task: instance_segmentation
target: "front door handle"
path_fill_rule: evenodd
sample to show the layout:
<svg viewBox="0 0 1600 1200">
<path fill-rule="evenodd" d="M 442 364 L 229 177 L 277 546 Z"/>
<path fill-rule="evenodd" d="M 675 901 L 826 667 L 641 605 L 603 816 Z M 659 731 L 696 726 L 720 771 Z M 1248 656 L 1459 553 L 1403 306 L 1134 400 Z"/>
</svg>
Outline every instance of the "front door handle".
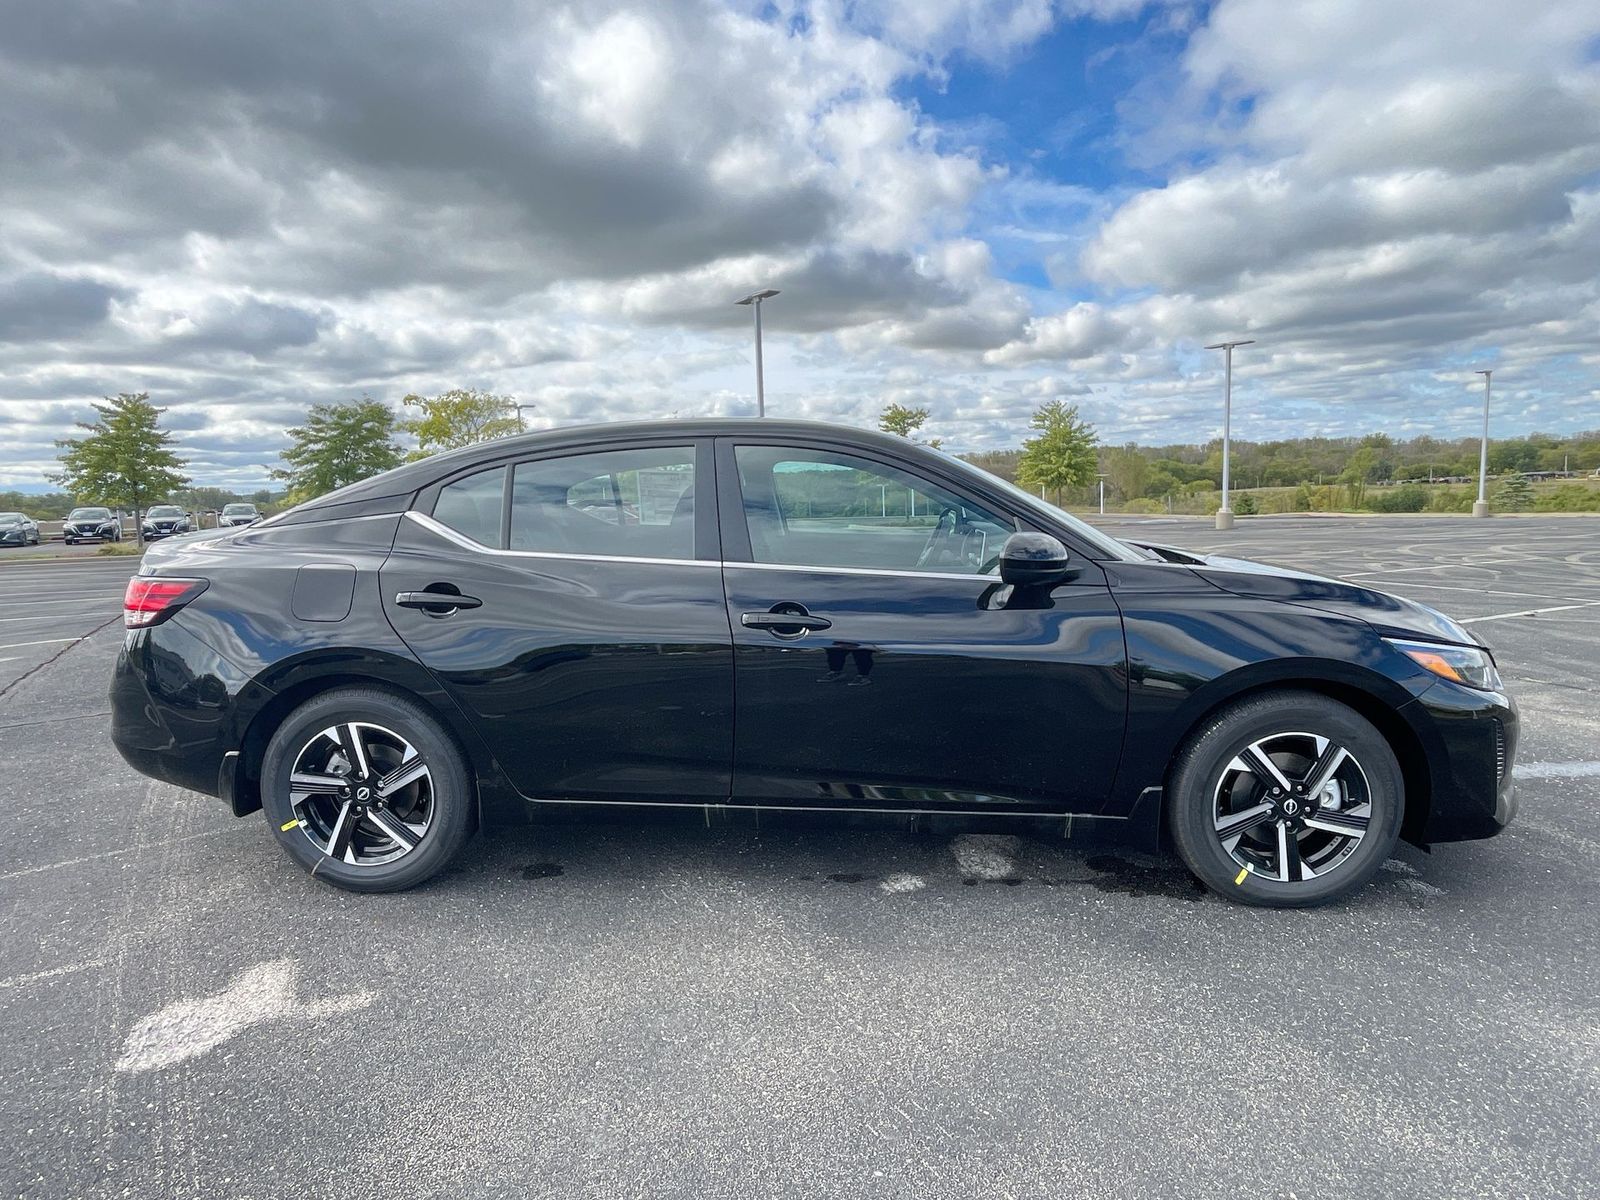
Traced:
<svg viewBox="0 0 1600 1200">
<path fill-rule="evenodd" d="M 398 592 L 395 597 L 395 605 L 403 607 L 420 609 L 435 615 L 445 615 L 458 609 L 474 609 L 482 606 L 482 601 L 478 598 L 440 590 Z"/>
<path fill-rule="evenodd" d="M 768 611 L 748 612 L 741 614 L 741 623 L 745 628 L 764 629 L 781 638 L 799 638 L 810 632 L 827 630 L 833 625 L 830 619 L 810 614 L 803 605 L 792 603 L 781 603 Z"/>
</svg>

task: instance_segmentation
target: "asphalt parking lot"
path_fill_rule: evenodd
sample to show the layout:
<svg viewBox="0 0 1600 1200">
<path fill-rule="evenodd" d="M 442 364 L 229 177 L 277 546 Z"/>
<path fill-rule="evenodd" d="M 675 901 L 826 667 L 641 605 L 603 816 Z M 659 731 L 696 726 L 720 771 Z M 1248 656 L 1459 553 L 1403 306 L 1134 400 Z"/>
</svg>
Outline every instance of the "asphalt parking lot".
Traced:
<svg viewBox="0 0 1600 1200">
<path fill-rule="evenodd" d="M 0 566 L 0 1079 L 0 1194 L 34 1197 L 755 1196 L 1592 1196 L 1600 1173 L 1600 834 L 1600 520 L 1580 518 L 1261 519 L 1221 534 L 1198 520 L 1108 519 L 1113 532 L 1295 565 L 1415 597 L 1470 621 L 1491 640 L 1523 713 L 1520 817 L 1501 839 L 1396 854 L 1374 885 L 1345 905 L 1307 912 L 1247 911 L 1204 895 L 1176 861 L 1025 836 L 916 833 L 826 825 L 730 830 L 681 819 L 532 827 L 478 838 L 459 865 L 424 889 L 398 896 L 349 896 L 310 880 L 274 847 L 259 816 L 236 822 L 215 802 L 135 776 L 108 745 L 105 693 L 129 560 Z"/>
</svg>

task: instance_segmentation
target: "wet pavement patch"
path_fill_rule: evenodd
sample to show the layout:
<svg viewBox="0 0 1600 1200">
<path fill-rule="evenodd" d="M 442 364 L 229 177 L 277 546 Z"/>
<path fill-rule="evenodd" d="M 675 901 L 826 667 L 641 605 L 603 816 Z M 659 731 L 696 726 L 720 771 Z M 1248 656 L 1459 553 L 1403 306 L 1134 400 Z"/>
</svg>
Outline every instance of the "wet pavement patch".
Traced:
<svg viewBox="0 0 1600 1200">
<path fill-rule="evenodd" d="M 564 872 L 564 868 L 561 864 L 550 862 L 539 862 L 526 865 L 522 871 L 522 877 L 526 880 L 533 880 L 550 878 L 561 876 Z"/>
<path fill-rule="evenodd" d="M 1142 865 L 1114 855 L 1098 855 L 1088 859 L 1086 865 L 1098 874 L 1088 881 L 1090 885 L 1103 892 L 1143 896 L 1156 896 L 1199 901 L 1208 895 L 1204 885 L 1177 861 Z"/>
</svg>

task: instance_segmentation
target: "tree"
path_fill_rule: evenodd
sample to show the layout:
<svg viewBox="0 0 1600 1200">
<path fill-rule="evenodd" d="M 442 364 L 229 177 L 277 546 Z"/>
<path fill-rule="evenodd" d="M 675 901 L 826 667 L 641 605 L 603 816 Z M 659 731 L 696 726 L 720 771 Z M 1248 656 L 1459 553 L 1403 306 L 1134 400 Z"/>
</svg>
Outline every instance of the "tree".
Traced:
<svg viewBox="0 0 1600 1200">
<path fill-rule="evenodd" d="M 931 412 L 926 408 L 912 408 L 892 402 L 881 411 L 879 419 L 879 430 L 910 439 L 915 432 L 925 423 Z"/>
<path fill-rule="evenodd" d="M 273 471 L 273 477 L 288 481 L 288 503 L 299 503 L 400 465 L 403 449 L 393 441 L 396 415 L 386 405 L 365 396 L 361 400 L 332 405 L 317 405 L 311 408 L 304 425 L 287 430 L 293 444 L 280 454 L 287 467 Z"/>
<path fill-rule="evenodd" d="M 1495 507 L 1505 511 L 1521 512 L 1532 507 L 1534 500 L 1532 488 L 1528 480 L 1520 476 L 1513 476 L 1501 482 L 1495 490 L 1493 498 Z"/>
<path fill-rule="evenodd" d="M 473 389 L 451 389 L 432 398 L 409 393 L 403 400 L 405 407 L 418 409 L 420 415 L 402 420 L 399 424 L 401 430 L 417 439 L 420 449 L 412 458 L 421 458 L 440 451 L 457 448 L 517 433 L 521 430 L 514 398 Z"/>
<path fill-rule="evenodd" d="M 1044 404 L 1031 416 L 1030 425 L 1040 435 L 1024 441 L 1017 474 L 1017 482 L 1027 488 L 1047 488 L 1053 491 L 1059 505 L 1063 488 L 1086 485 L 1095 477 L 1097 464 L 1097 439 L 1093 427 L 1079 417 L 1078 408 L 1058 399 Z"/>
<path fill-rule="evenodd" d="M 1121 497 L 1130 500 L 1143 495 L 1150 474 L 1149 463 L 1132 442 L 1119 449 L 1110 451 L 1106 456 L 1105 471 L 1111 484 Z"/>
<path fill-rule="evenodd" d="M 88 437 L 59 440 L 61 471 L 50 479 L 67 487 L 80 502 L 94 502 L 132 510 L 136 529 L 142 542 L 142 516 L 145 505 L 165 499 L 188 482 L 182 459 L 171 449 L 172 437 L 158 426 L 162 411 L 149 402 L 148 393 L 122 394 L 94 406 L 99 416 L 95 422 L 78 424 L 88 432 Z"/>
</svg>

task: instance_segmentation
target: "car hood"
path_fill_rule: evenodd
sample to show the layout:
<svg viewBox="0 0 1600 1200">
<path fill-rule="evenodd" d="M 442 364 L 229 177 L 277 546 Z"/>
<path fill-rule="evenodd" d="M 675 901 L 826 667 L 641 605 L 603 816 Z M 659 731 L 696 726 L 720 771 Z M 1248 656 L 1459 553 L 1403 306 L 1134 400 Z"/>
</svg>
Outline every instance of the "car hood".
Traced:
<svg viewBox="0 0 1600 1200">
<path fill-rule="evenodd" d="M 1274 600 L 1317 609 L 1365 621 L 1383 635 L 1488 647 L 1486 642 L 1452 618 L 1424 604 L 1372 588 L 1285 567 L 1243 559 L 1197 553 L 1154 543 L 1132 542 L 1166 560 L 1194 566 L 1214 587 L 1243 597 Z"/>
</svg>

